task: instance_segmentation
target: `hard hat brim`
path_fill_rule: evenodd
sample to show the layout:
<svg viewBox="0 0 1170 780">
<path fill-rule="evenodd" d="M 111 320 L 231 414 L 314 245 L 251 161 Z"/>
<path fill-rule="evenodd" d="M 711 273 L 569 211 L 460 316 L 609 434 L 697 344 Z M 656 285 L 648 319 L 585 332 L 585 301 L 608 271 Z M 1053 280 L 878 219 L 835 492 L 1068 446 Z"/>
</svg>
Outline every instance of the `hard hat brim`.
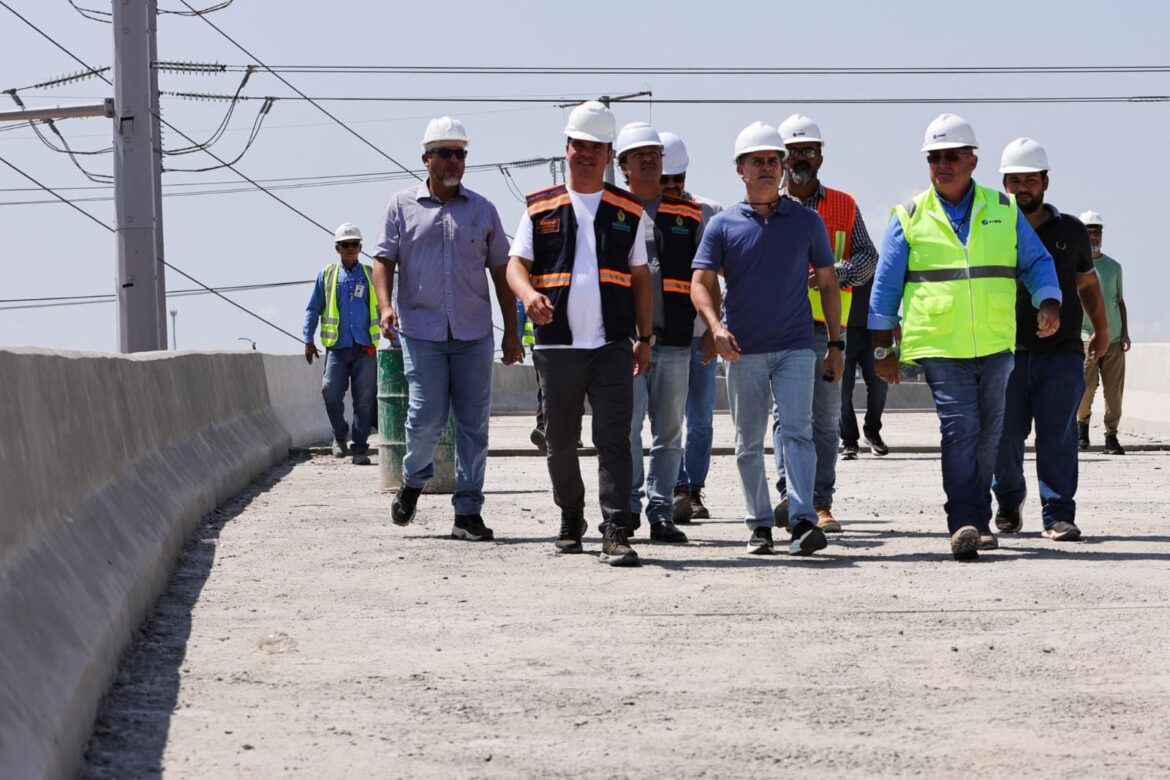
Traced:
<svg viewBox="0 0 1170 780">
<path fill-rule="evenodd" d="M 1047 171 L 1048 169 L 1034 166 L 1016 165 L 1009 166 L 1001 166 L 998 173 L 1005 174 L 1032 173 L 1038 173 Z"/>
<path fill-rule="evenodd" d="M 616 151 L 616 154 L 619 156 L 639 148 L 644 148 L 651 147 L 663 150 L 664 148 L 662 144 L 651 141 L 644 141 L 640 142 L 635 142 Z"/>
<path fill-rule="evenodd" d="M 788 154 L 787 150 L 784 146 L 766 145 L 758 145 L 735 151 L 734 159 L 737 160 L 744 155 L 759 151 L 776 151 L 780 153 L 781 159 L 785 158 Z"/>
<path fill-rule="evenodd" d="M 663 169 L 663 175 L 677 175 L 686 173 L 688 167 L 684 166 L 681 167 L 677 166 L 668 166 L 664 164 Z"/>
<path fill-rule="evenodd" d="M 566 134 L 570 139 L 590 141 L 594 142 L 612 144 L 614 141 L 614 136 L 603 137 L 580 130 L 566 130 Z"/>
<path fill-rule="evenodd" d="M 978 149 L 978 145 L 973 143 L 965 142 L 939 141 L 928 144 L 924 144 L 920 151 L 924 152 L 966 148 Z"/>
</svg>

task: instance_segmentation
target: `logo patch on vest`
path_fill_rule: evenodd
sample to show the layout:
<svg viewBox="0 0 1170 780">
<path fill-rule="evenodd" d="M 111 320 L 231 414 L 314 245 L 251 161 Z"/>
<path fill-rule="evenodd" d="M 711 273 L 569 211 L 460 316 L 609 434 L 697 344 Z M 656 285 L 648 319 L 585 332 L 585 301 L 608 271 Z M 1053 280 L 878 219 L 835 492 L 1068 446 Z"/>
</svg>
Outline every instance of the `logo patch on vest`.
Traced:
<svg viewBox="0 0 1170 780">
<path fill-rule="evenodd" d="M 612 223 L 612 228 L 622 231 L 627 232 L 631 230 L 630 226 L 626 222 L 626 211 L 618 211 L 617 217 L 617 221 Z"/>
<path fill-rule="evenodd" d="M 540 235 L 556 233 L 560 231 L 560 217 L 552 217 L 543 219 L 537 221 L 536 226 L 536 233 Z"/>
<path fill-rule="evenodd" d="M 994 219 L 990 220 L 986 219 L 981 220 L 981 224 L 985 226 L 991 224 L 1002 224 L 1002 220 L 998 219 Z"/>
</svg>

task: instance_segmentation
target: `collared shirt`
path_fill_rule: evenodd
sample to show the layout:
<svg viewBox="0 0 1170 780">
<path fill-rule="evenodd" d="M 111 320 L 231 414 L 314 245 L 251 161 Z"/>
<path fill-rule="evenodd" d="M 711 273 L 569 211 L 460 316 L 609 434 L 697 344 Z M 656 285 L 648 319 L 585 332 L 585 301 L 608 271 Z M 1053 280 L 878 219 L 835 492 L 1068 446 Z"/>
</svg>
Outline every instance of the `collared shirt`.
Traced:
<svg viewBox="0 0 1170 780">
<path fill-rule="evenodd" d="M 874 279 L 870 301 L 869 328 L 875 330 L 892 330 L 901 321 L 898 312 L 902 299 L 909 256 L 909 246 L 897 215 L 893 213 L 886 230 Z M 1060 302 L 1062 298 L 1051 256 L 1022 213 L 1017 218 L 1017 266 L 1019 279 L 1024 283 L 1032 297 L 1033 305 L 1038 309 L 1044 300 L 1051 299 Z M 960 242 L 966 246 L 969 230 L 970 213 L 973 205 L 974 181 L 959 204 L 952 204 L 939 195 L 939 200 Z"/>
<path fill-rule="evenodd" d="M 352 269 L 348 269 L 338 260 L 339 268 L 337 279 L 337 301 L 339 313 L 338 341 L 331 349 L 351 348 L 355 343 L 373 347 L 369 332 L 370 322 L 370 296 L 375 294 L 368 281 L 360 263 L 355 263 Z M 320 316 L 324 311 L 328 298 L 324 286 L 324 267 L 317 276 L 306 312 L 303 330 L 304 343 L 312 345 Z"/>
<path fill-rule="evenodd" d="M 383 228 L 376 247 L 376 257 L 396 262 L 395 305 L 402 333 L 413 338 L 433 341 L 460 340 L 477 340 L 490 334 L 493 328 L 488 278 L 485 269 L 505 266 L 508 260 L 508 243 L 495 206 L 482 196 L 460 185 L 458 192 L 444 204 L 431 194 L 426 181 L 396 193 L 387 204 Z"/>
<path fill-rule="evenodd" d="M 1120 305 L 1123 299 L 1122 267 L 1116 260 L 1102 253 L 1093 263 L 1100 283 L 1111 344 L 1120 342 L 1122 338 L 1122 323 Z M 1092 320 L 1086 316 L 1083 321 L 1082 338 L 1088 340 L 1092 335 Z"/>
<path fill-rule="evenodd" d="M 871 281 L 878 262 L 878 253 L 872 242 L 863 220 L 860 207 L 855 212 L 851 235 L 851 256 L 836 263 L 835 268 L 839 284 L 843 287 L 856 287 L 864 285 Z M 789 193 L 786 185 L 779 190 L 781 195 L 796 201 L 815 211 L 825 195 L 824 186 L 818 181 L 817 189 L 809 198 L 802 200 Z"/>
<path fill-rule="evenodd" d="M 696 196 L 684 190 L 682 197 L 699 205 L 702 217 L 700 229 L 700 244 L 701 242 L 701 235 L 705 230 L 711 219 L 718 213 L 723 211 L 722 205 L 714 200 L 700 196 Z M 697 314 L 693 331 L 693 337 L 701 337 L 708 329 L 702 316 Z M 723 278 L 720 276 L 720 284 L 723 285 Z"/>
<path fill-rule="evenodd" d="M 722 271 L 726 282 L 726 297 L 722 321 L 735 337 L 743 354 L 756 354 L 794 349 L 813 349 L 813 321 L 808 296 L 808 265 L 820 268 L 833 266 L 834 258 L 823 222 L 815 212 L 787 198 L 780 198 L 775 211 L 766 217 L 760 215 L 747 202 L 741 202 L 716 215 L 708 225 L 692 266 L 696 269 Z"/>
</svg>

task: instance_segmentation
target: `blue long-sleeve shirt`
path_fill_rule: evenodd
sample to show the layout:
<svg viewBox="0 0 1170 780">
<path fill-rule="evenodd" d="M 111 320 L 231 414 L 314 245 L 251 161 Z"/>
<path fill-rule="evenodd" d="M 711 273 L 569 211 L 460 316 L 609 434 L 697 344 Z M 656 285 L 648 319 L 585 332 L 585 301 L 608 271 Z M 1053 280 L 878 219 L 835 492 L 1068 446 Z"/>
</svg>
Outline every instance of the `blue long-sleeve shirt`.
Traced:
<svg viewBox="0 0 1170 780">
<path fill-rule="evenodd" d="M 902 299 L 909 256 L 909 246 L 898 217 L 894 213 L 888 223 L 880 251 L 871 294 L 868 327 L 873 330 L 891 330 L 901 321 L 898 312 Z M 1053 259 L 1027 220 L 1021 213 L 1017 221 L 1017 265 L 1019 277 L 1031 294 L 1033 305 L 1038 309 L 1044 300 L 1051 299 L 1060 303 L 1062 299 Z M 940 196 L 939 201 L 953 226 L 958 225 L 956 236 L 966 246 L 969 233 L 969 220 L 965 218 L 971 206 L 974 195 L 974 181 L 959 204 L 952 204 Z"/>
<path fill-rule="evenodd" d="M 371 287 L 360 262 L 349 270 L 341 263 L 337 277 L 337 297 L 339 313 L 339 338 L 333 349 L 353 347 L 354 343 L 373 347 L 370 335 L 370 296 L 375 294 Z M 313 289 L 313 293 L 306 310 L 303 332 L 304 342 L 312 345 L 319 320 L 325 309 L 327 299 L 324 286 L 324 268 L 318 273 Z"/>
</svg>

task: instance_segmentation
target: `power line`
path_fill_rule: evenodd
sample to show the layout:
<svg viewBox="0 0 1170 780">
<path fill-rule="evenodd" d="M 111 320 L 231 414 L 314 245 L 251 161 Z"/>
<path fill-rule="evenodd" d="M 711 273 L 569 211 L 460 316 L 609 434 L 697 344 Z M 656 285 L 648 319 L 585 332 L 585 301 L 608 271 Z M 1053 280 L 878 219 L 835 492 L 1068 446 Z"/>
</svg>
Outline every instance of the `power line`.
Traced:
<svg viewBox="0 0 1170 780">
<path fill-rule="evenodd" d="M 95 302 L 107 302 L 117 299 L 115 294 L 99 294 L 68 296 L 47 296 L 24 298 L 0 299 L 0 304 L 57 302 L 66 305 L 70 302 L 90 301 Z M 215 287 L 221 292 L 231 292 L 250 291 L 300 285 L 312 283 L 314 279 Z M 205 288 L 188 288 L 179 290 L 167 290 L 167 297 L 187 297 L 191 295 L 200 295 L 209 293 Z"/>
<path fill-rule="evenodd" d="M 318 65 L 296 65 L 264 66 L 271 71 L 311 74 L 424 75 L 596 75 L 619 76 L 654 75 L 667 76 L 734 76 L 757 75 L 769 76 L 846 75 L 936 75 L 1117 74 L 1170 73 L 1170 65 L 1064 65 L 1042 66 L 935 66 L 889 67 L 860 66 L 852 67 L 689 67 L 663 66 L 648 67 L 630 66 L 599 67 L 537 66 L 423 66 L 401 65 L 378 66 Z M 227 71 L 240 70 L 247 66 L 227 65 Z"/>
</svg>

